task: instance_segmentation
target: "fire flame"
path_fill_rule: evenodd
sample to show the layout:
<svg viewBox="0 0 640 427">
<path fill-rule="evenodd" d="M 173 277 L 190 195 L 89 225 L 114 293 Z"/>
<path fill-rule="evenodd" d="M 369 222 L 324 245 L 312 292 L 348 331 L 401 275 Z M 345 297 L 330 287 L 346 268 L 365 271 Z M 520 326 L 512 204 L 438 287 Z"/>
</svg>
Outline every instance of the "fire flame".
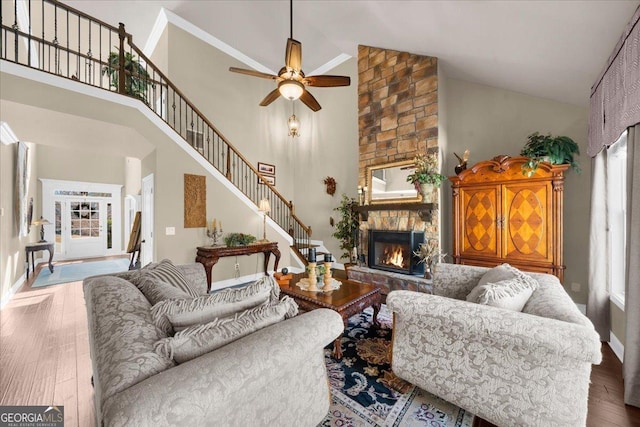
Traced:
<svg viewBox="0 0 640 427">
<path fill-rule="evenodd" d="M 398 246 L 394 246 L 393 248 L 388 248 L 390 247 L 385 248 L 384 253 L 384 257 L 382 262 L 383 264 L 392 265 L 396 266 L 400 268 L 405 268 L 403 262 L 404 260 L 402 252 L 402 248 Z"/>
</svg>

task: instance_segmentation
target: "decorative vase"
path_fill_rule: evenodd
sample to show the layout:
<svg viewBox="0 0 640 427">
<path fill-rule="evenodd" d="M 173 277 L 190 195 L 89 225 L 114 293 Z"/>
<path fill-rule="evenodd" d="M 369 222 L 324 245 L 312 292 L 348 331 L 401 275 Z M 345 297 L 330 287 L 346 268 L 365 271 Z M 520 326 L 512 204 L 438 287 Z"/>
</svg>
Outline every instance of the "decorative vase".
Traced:
<svg viewBox="0 0 640 427">
<path fill-rule="evenodd" d="M 420 186 L 420 193 L 422 197 L 422 202 L 425 203 L 433 203 L 434 201 L 434 185 L 430 183 L 421 183 Z"/>
</svg>

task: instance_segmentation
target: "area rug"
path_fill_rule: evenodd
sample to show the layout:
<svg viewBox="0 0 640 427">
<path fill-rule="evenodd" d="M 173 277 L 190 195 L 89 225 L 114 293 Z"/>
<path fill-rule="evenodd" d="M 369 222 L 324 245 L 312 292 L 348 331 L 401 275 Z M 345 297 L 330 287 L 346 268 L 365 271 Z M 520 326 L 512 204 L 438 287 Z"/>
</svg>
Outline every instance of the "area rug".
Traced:
<svg viewBox="0 0 640 427">
<path fill-rule="evenodd" d="M 372 326 L 372 308 L 367 309 L 362 313 L 350 318 L 342 340 L 343 357 L 340 361 L 333 358 L 333 344 L 329 345 L 325 350 L 325 359 L 332 391 L 332 401 L 329 413 L 320 425 L 324 427 L 345 427 L 376 426 L 415 427 L 419 426 L 440 427 L 471 427 L 474 415 L 421 389 L 393 375 L 389 359 L 389 350 L 391 343 L 392 314 L 383 306 L 378 318 L 381 324 L 379 329 Z"/>
<path fill-rule="evenodd" d="M 124 258 L 85 262 L 76 262 L 64 264 L 58 264 L 54 265 L 54 272 L 51 273 L 47 265 L 43 265 L 35 281 L 31 286 L 34 287 L 43 287 L 58 284 L 79 281 L 91 276 L 105 274 L 127 271 L 129 264 L 129 259 Z"/>
</svg>

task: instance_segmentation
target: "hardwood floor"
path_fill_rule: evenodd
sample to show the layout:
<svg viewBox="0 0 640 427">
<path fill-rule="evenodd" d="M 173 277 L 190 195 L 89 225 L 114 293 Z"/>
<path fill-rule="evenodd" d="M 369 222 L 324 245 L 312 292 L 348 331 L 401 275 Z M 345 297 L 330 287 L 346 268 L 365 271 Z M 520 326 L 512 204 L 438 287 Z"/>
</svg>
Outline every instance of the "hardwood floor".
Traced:
<svg viewBox="0 0 640 427">
<path fill-rule="evenodd" d="M 86 315 L 81 281 L 67 284 L 31 289 L 27 283 L 0 312 L 0 405 L 47 405 L 51 404 L 64 405 L 66 427 L 94 427 L 93 390 L 91 384 L 92 367 L 90 359 Z M 587 427 L 611 426 L 640 426 L 640 409 L 623 405 L 621 364 L 608 345 L 603 345 L 603 363 L 592 370 L 588 420 Z"/>
</svg>

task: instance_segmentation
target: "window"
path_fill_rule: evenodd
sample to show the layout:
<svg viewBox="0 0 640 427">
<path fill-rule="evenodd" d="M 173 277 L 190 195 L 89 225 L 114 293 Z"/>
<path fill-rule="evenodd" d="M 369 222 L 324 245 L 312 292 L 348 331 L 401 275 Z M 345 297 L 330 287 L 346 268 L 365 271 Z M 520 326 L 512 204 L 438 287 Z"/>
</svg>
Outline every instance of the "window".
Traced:
<svg viewBox="0 0 640 427">
<path fill-rule="evenodd" d="M 608 148 L 607 153 L 607 211 L 609 230 L 608 234 L 611 265 L 610 264 L 611 298 L 614 303 L 624 310 L 625 277 L 626 265 L 626 219 L 627 197 L 627 132 L 625 131 L 617 141 Z"/>
</svg>

